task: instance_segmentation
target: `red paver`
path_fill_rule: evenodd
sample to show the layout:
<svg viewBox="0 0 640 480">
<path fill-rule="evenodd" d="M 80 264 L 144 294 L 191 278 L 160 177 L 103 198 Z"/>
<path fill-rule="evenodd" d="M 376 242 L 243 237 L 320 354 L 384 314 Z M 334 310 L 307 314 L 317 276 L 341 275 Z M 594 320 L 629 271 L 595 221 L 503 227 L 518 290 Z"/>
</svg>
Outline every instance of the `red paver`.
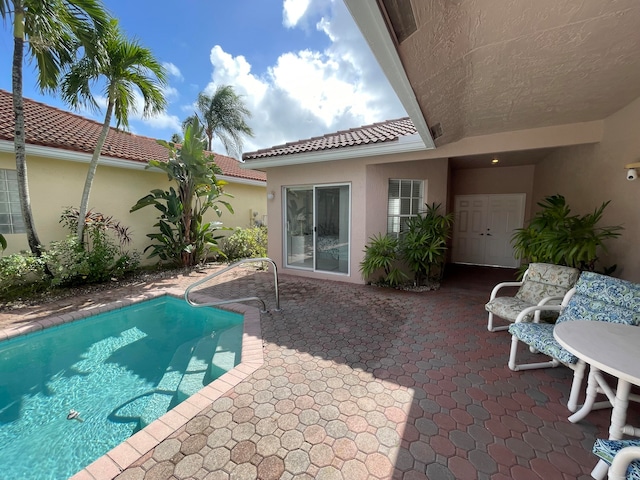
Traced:
<svg viewBox="0 0 640 480">
<path fill-rule="evenodd" d="M 596 435 L 606 435 L 610 411 L 595 411 L 577 425 L 569 423 L 565 403 L 570 388 L 571 370 L 563 369 L 511 372 L 506 365 L 510 342 L 508 334 L 487 332 L 484 307 L 492 286 L 501 280 L 493 270 L 472 269 L 470 274 L 446 279 L 439 291 L 416 293 L 282 275 L 280 285 L 282 311 L 259 315 L 262 335 L 251 355 L 264 355 L 264 365 L 244 366 L 214 387 L 204 389 L 201 396 L 132 438 L 130 445 L 112 453 L 118 464 L 102 459 L 88 470 L 100 479 L 112 478 L 131 461 L 122 478 L 182 477 L 199 468 L 195 476 L 224 473 L 234 477 L 271 479 L 307 475 L 312 478 L 369 479 L 479 478 L 479 472 L 491 480 L 557 478 L 587 478 L 596 461 L 589 449 Z M 49 325 L 48 314 L 69 311 L 68 319 L 83 316 L 73 309 L 106 303 L 151 290 L 151 284 L 103 291 L 97 299 L 90 296 L 67 299 L 31 309 L 0 314 L 0 325 L 37 320 Z M 204 291 L 219 298 L 236 298 L 255 294 L 272 302 L 273 294 L 272 274 L 242 268 Z M 182 290 L 203 275 L 194 273 L 158 282 Z M 76 478 L 89 478 L 86 470 Z"/>
</svg>

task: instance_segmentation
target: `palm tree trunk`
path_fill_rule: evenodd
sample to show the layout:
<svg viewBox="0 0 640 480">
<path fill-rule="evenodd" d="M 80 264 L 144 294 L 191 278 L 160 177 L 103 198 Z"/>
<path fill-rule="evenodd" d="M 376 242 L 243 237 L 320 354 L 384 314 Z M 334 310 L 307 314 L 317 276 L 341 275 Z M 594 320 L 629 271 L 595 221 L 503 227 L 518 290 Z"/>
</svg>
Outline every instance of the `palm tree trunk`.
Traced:
<svg viewBox="0 0 640 480">
<path fill-rule="evenodd" d="M 14 30 L 14 46 L 12 70 L 12 94 L 15 124 L 14 137 L 14 146 L 19 195 L 23 219 L 25 226 L 29 248 L 38 257 L 42 255 L 42 247 L 35 228 L 31 209 L 26 160 L 25 144 L 24 107 L 22 88 L 22 69 L 24 50 L 24 9 L 21 1 L 15 1 Z"/>
<path fill-rule="evenodd" d="M 110 96 L 102 129 L 92 156 L 86 178 L 79 211 L 77 231 L 77 237 L 79 244 L 83 245 L 85 223 L 89 200 L 93 181 L 97 168 L 100 154 L 107 137 L 109 131 L 111 119 L 114 107 L 114 103 Z"/>
</svg>

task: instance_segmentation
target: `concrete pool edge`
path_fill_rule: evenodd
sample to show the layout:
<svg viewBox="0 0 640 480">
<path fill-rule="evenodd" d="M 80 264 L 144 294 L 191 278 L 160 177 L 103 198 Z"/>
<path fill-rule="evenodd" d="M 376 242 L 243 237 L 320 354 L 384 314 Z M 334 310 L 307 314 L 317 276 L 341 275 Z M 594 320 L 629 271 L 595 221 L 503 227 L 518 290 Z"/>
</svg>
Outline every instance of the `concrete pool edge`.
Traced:
<svg viewBox="0 0 640 480">
<path fill-rule="evenodd" d="M 135 434 L 87 466 L 71 478 L 75 480 L 109 480 L 114 478 L 199 414 L 204 409 L 259 368 L 264 362 L 259 309 L 248 305 L 234 303 L 216 307 L 244 315 L 244 320 L 241 361 L 237 366 L 217 379 Z M 152 290 L 140 295 L 126 297 L 115 302 L 91 307 L 74 312 L 61 315 L 54 315 L 32 321 L 20 326 L 13 326 L 0 330 L 0 343 L 6 340 L 85 318 L 101 313 L 115 310 L 134 304 L 166 295 L 183 299 L 184 290 L 176 288 L 162 288 Z M 218 299 L 199 292 L 195 292 L 189 296 L 199 302 L 214 302 Z"/>
</svg>

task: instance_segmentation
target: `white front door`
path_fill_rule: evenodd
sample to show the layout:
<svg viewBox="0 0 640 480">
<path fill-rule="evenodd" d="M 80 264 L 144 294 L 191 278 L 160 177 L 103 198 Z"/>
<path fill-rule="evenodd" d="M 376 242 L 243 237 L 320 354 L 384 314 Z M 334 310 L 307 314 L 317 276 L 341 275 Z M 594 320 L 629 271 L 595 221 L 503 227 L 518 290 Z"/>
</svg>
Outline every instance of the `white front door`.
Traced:
<svg viewBox="0 0 640 480">
<path fill-rule="evenodd" d="M 514 255 L 511 239 L 515 229 L 522 227 L 524 220 L 525 194 L 506 194 L 502 195 L 464 195 L 456 196 L 454 204 L 455 216 L 452 255 L 452 262 L 508 267 L 517 267 L 519 262 Z"/>
</svg>

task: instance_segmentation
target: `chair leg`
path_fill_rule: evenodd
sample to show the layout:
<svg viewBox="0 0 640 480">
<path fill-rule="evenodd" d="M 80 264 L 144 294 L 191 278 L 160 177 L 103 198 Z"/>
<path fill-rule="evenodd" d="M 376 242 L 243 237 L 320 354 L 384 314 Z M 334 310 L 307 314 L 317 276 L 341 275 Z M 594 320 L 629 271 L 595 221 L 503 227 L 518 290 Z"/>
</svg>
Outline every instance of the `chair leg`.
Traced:
<svg viewBox="0 0 640 480">
<path fill-rule="evenodd" d="M 515 335 L 512 335 L 512 340 L 510 353 L 508 365 L 512 371 L 517 371 L 533 369 L 548 368 L 556 367 L 560 365 L 560 362 L 556 359 L 552 359 L 548 361 L 544 362 L 525 364 L 517 364 L 516 362 L 517 352 L 519 340 Z"/>
<path fill-rule="evenodd" d="M 585 362 L 579 359 L 574 369 L 574 374 L 571 388 L 567 406 L 570 412 L 574 412 L 578 409 L 578 398 L 582 383 L 586 366 Z"/>
<path fill-rule="evenodd" d="M 494 332 L 507 330 L 509 327 L 509 325 L 503 326 L 494 326 L 493 323 L 494 316 L 493 313 L 489 312 L 488 317 L 488 325 L 487 327 L 490 332 Z"/>
</svg>

